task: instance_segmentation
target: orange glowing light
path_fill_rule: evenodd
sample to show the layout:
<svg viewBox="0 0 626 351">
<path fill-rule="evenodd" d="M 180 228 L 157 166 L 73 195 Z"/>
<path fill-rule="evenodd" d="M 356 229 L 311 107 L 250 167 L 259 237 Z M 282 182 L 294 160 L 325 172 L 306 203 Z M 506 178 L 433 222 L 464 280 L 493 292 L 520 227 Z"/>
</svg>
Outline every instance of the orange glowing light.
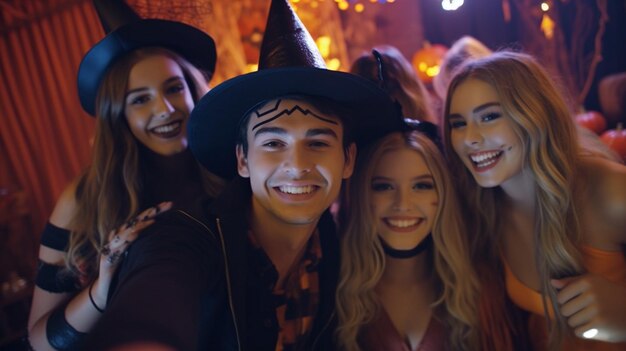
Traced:
<svg viewBox="0 0 626 351">
<path fill-rule="evenodd" d="M 258 70 L 258 64 L 247 64 L 246 67 L 246 71 L 247 73 L 254 72 Z"/>
<path fill-rule="evenodd" d="M 447 51 L 446 47 L 438 44 L 432 45 L 427 44 L 425 47 L 418 51 L 413 55 L 412 62 L 418 76 L 423 82 L 428 84 L 432 82 L 432 78 L 438 74 L 440 70 L 440 65 L 443 57 Z"/>
<path fill-rule="evenodd" d="M 434 65 L 436 66 L 429 67 L 425 72 L 427 76 L 431 77 L 431 78 L 436 76 L 440 71 L 440 66 L 438 65 Z"/>
<path fill-rule="evenodd" d="M 544 12 L 540 26 L 541 29 L 547 39 L 552 39 L 554 34 L 555 23 L 546 12 L 545 14 Z"/>
<path fill-rule="evenodd" d="M 326 60 L 327 67 L 328 69 L 333 70 L 339 70 L 341 66 L 341 63 L 339 59 L 337 58 L 333 58 L 327 61 Z"/>
<path fill-rule="evenodd" d="M 330 52 L 331 42 L 331 38 L 328 36 L 321 36 L 317 38 L 316 43 L 317 46 L 323 58 L 327 58 L 329 56 Z"/>
</svg>

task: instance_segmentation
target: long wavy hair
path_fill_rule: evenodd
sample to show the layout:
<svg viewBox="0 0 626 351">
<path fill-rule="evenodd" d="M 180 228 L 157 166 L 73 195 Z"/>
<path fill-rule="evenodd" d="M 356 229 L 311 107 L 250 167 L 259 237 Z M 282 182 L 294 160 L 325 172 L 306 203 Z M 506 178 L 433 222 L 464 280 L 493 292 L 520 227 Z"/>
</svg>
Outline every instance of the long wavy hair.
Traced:
<svg viewBox="0 0 626 351">
<path fill-rule="evenodd" d="M 158 47 L 136 49 L 119 60 L 107 72 L 99 89 L 96 101 L 96 125 L 91 164 L 79 179 L 76 191 L 76 213 L 71 223 L 71 233 L 66 262 L 66 267 L 84 282 L 93 279 L 97 275 L 99 251 L 108 240 L 108 233 L 133 217 L 140 210 L 142 194 L 142 171 L 139 165 L 139 142 L 130 131 L 124 112 L 125 106 L 125 96 L 131 69 L 139 62 L 149 57 L 160 55 L 170 58 L 180 66 L 195 103 L 208 91 L 208 84 L 202 73 L 181 56 L 169 50 Z M 198 172 L 203 172 L 203 184 L 208 194 L 216 194 L 218 179 L 202 171 L 200 166 Z"/>
<path fill-rule="evenodd" d="M 482 262 L 486 266 L 502 271 L 500 253 L 502 248 L 503 194 L 500 188 L 483 188 L 479 186 L 452 147 L 450 138 L 451 130 L 448 120 L 451 98 L 458 86 L 469 79 L 477 79 L 490 85 L 496 90 L 505 116 L 513 122 L 515 132 L 523 143 L 524 172 L 530 172 L 534 185 L 535 201 L 534 256 L 539 272 L 546 319 L 550 309 L 556 317 L 551 324 L 549 347 L 554 350 L 561 344 L 564 336 L 569 333 L 566 322 L 558 311 L 555 289 L 551 288 L 550 279 L 582 274 L 584 270 L 578 245 L 582 236 L 576 208 L 577 170 L 577 160 L 580 150 L 577 140 L 577 133 L 567 107 L 552 79 L 530 55 L 511 52 L 501 52 L 467 63 L 453 78 L 448 89 L 443 125 L 444 144 L 451 166 L 452 174 L 456 175 L 467 206 L 467 211 L 471 212 L 474 222 L 471 232 L 472 254 L 474 262 Z"/>
<path fill-rule="evenodd" d="M 379 68 L 379 64 L 375 56 L 369 53 L 362 55 L 354 61 L 350 69 L 351 73 L 361 76 L 377 84 L 381 84 L 380 78 L 382 78 L 382 88 L 395 100 L 401 105 L 403 114 L 405 116 L 413 119 L 424 120 L 435 123 L 436 121 L 435 115 L 432 109 L 430 96 L 423 84 L 419 79 L 412 66 L 399 50 L 392 46 L 385 45 L 374 48 L 380 53 L 383 68 L 381 73 Z M 382 73 L 382 77 L 378 76 Z"/>
<path fill-rule="evenodd" d="M 439 197 L 439 203 L 431 232 L 434 242 L 431 254 L 437 297 L 433 305 L 433 316 L 444 324 L 449 333 L 449 350 L 476 350 L 478 341 L 477 318 L 478 281 L 471 269 L 467 238 L 459 216 L 459 207 L 443 155 L 431 140 L 419 131 L 389 134 L 359 154 L 353 175 L 348 182 L 342 205 L 347 214 L 340 217 L 348 219 L 342 226 L 342 239 L 341 248 L 342 260 L 340 281 L 337 292 L 337 309 L 339 324 L 336 335 L 342 350 L 359 350 L 358 337 L 360 329 L 374 319 L 380 307 L 380 303 L 374 290 L 385 270 L 385 256 L 378 237 L 376 221 L 369 205 L 371 194 L 371 182 L 375 166 L 385 153 L 403 149 L 410 149 L 422 155 L 435 180 L 435 188 Z"/>
</svg>

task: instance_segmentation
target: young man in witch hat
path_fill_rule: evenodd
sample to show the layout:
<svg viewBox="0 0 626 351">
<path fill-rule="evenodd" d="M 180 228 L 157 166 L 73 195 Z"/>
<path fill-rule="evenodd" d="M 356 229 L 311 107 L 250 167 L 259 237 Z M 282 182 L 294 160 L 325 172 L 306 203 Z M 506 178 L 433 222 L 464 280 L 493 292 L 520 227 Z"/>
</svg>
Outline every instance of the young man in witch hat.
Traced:
<svg viewBox="0 0 626 351">
<path fill-rule="evenodd" d="M 120 287 L 113 295 L 101 324 L 96 327 L 89 349 L 111 349 L 123 345 L 151 347 L 155 344 L 185 350 L 333 350 L 335 290 L 337 285 L 339 262 L 338 238 L 328 208 L 338 195 L 342 180 L 351 176 L 357 145 L 398 128 L 389 116 L 395 114 L 395 106 L 386 94 L 371 82 L 350 74 L 326 70 L 312 39 L 286 0 L 273 0 L 262 46 L 259 71 L 232 79 L 217 86 L 196 105 L 189 124 L 190 147 L 197 159 L 210 171 L 232 181 L 218 198 L 197 214 L 174 212 L 141 236 L 130 250 L 120 277 Z"/>
</svg>

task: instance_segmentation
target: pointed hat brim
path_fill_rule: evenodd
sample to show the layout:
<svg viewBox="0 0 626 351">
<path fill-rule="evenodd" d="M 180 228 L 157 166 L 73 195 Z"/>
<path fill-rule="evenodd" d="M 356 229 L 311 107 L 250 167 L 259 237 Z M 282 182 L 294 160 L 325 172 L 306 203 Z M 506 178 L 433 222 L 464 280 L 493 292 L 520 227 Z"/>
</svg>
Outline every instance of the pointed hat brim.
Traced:
<svg viewBox="0 0 626 351">
<path fill-rule="evenodd" d="M 361 77 L 347 73 L 311 67 L 289 67 L 268 69 L 247 74 L 228 80 L 215 87 L 201 99 L 192 112 L 188 125 L 189 146 L 195 156 L 206 169 L 224 178 L 231 179 L 236 175 L 236 158 L 235 148 L 240 120 L 249 113 L 250 109 L 262 102 L 288 95 L 320 96 L 338 102 L 354 113 L 350 115 L 351 132 L 358 146 L 393 131 L 400 130 L 401 119 L 395 119 L 397 108 L 388 95 L 371 82 Z"/>
<path fill-rule="evenodd" d="M 143 19 L 117 28 L 96 44 L 86 53 L 79 67 L 77 81 L 80 101 L 84 111 L 95 117 L 95 106 L 97 94 L 101 83 L 108 70 L 114 62 L 133 50 L 144 47 L 163 47 L 171 50 L 179 54 L 199 69 L 211 76 L 215 69 L 217 57 L 215 43 L 209 35 L 194 27 L 178 22 L 154 19 Z"/>
</svg>

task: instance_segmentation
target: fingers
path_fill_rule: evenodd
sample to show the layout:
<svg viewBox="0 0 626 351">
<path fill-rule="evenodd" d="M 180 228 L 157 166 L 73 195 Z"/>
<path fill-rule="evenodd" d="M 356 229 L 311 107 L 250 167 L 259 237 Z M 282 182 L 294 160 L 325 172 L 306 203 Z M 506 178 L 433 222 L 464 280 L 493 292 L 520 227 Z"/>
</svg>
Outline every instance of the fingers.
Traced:
<svg viewBox="0 0 626 351">
<path fill-rule="evenodd" d="M 155 206 L 151 207 L 147 209 L 142 212 L 137 216 L 135 218 L 140 221 L 144 221 L 148 220 L 153 219 L 157 216 L 171 209 L 173 204 L 172 202 L 162 202 Z"/>
<path fill-rule="evenodd" d="M 163 202 L 155 206 L 149 208 L 145 210 L 124 224 L 119 228 L 109 233 L 108 240 L 111 241 L 114 239 L 115 235 L 119 235 L 123 237 L 131 235 L 144 229 L 150 225 L 154 223 L 154 218 L 159 215 L 171 209 L 173 204 L 172 202 Z"/>
<path fill-rule="evenodd" d="M 589 285 L 587 280 L 582 277 L 570 277 L 561 279 L 552 279 L 550 284 L 559 290 L 557 294 L 557 300 L 560 305 L 560 314 L 567 318 L 567 322 L 570 327 L 575 328 L 587 323 L 597 314 L 597 310 L 593 306 L 594 299 L 593 294 L 588 294 Z"/>
<path fill-rule="evenodd" d="M 126 226 L 127 229 L 131 229 L 131 232 L 137 233 L 154 223 L 154 219 L 159 215 L 171 209 L 173 204 L 172 202 L 163 202 L 159 204 L 149 208 L 145 210 L 128 222 Z"/>
<path fill-rule="evenodd" d="M 171 209 L 173 204 L 172 202 L 163 202 L 145 210 L 133 218 L 116 230 L 111 231 L 108 236 L 108 243 L 104 246 L 100 252 L 106 262 L 112 265 L 114 265 L 119 262 L 126 250 L 129 244 L 133 242 L 138 236 L 139 232 L 154 223 L 154 218 L 159 215 Z"/>
<path fill-rule="evenodd" d="M 137 236 L 139 230 L 144 228 L 139 228 L 137 226 L 133 227 L 129 227 L 121 231 L 116 231 L 112 232 L 109 236 L 109 241 L 107 245 L 111 251 L 115 251 L 122 245 L 126 242 L 132 242 Z"/>
<path fill-rule="evenodd" d="M 626 306 L 623 298 L 626 294 L 626 287 L 608 280 L 601 276 L 591 273 L 587 273 L 579 276 L 551 281 L 553 287 L 559 290 L 556 297 L 560 306 L 559 313 L 566 319 L 567 323 L 578 337 L 582 338 L 613 342 L 621 342 L 626 340 Z"/>
<path fill-rule="evenodd" d="M 560 288 L 557 294 L 557 300 L 559 304 L 563 304 L 587 290 L 590 288 L 589 284 L 587 280 L 582 278 L 579 279 L 573 278 L 560 279 L 559 282 L 563 282 L 565 283 L 564 287 Z"/>
<path fill-rule="evenodd" d="M 550 281 L 552 286 L 558 290 L 559 290 L 565 287 L 572 279 L 570 278 L 564 278 L 562 279 L 551 279 Z"/>
<path fill-rule="evenodd" d="M 132 227 L 129 233 L 131 234 L 135 234 L 135 236 L 144 229 L 154 223 L 156 221 L 153 219 L 148 219 L 138 222 L 137 222 L 133 228 Z"/>
<path fill-rule="evenodd" d="M 593 301 L 593 297 L 589 294 L 581 294 L 561 305 L 561 314 L 566 317 L 570 317 L 589 306 L 590 306 Z"/>
<path fill-rule="evenodd" d="M 575 328 L 582 326 L 591 322 L 597 314 L 597 309 L 592 306 L 584 308 L 576 313 L 569 317 L 567 321 L 570 327 Z"/>
</svg>

